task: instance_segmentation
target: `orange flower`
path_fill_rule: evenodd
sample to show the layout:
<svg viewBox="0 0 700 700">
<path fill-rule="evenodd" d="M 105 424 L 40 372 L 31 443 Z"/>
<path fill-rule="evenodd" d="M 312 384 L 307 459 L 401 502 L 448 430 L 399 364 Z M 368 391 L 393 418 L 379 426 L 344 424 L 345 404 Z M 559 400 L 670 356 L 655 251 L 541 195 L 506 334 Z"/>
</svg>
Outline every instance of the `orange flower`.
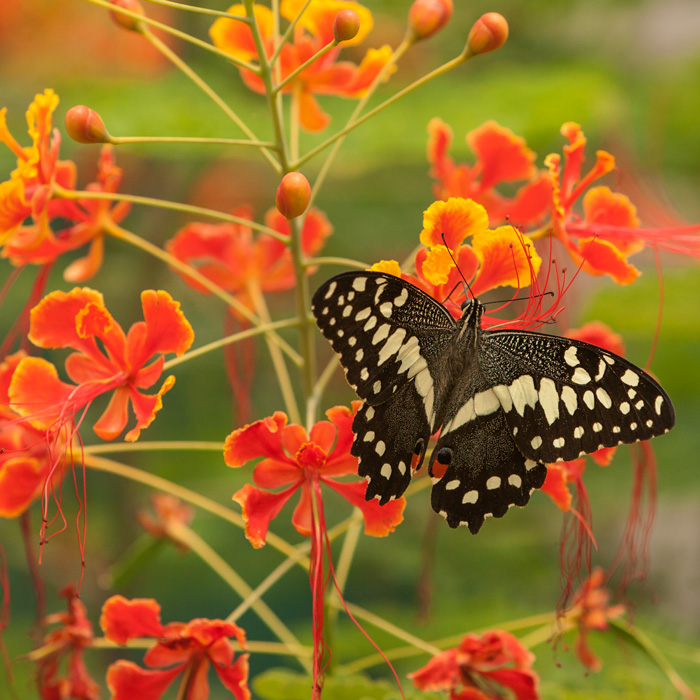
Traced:
<svg viewBox="0 0 700 700">
<path fill-rule="evenodd" d="M 287 424 L 287 417 L 281 410 L 269 417 L 236 430 L 227 437 L 224 447 L 224 458 L 228 466 L 239 467 L 251 459 L 263 457 L 254 469 L 253 479 L 259 488 L 247 484 L 232 497 L 242 506 L 246 527 L 246 536 L 255 548 L 264 546 L 269 524 L 297 490 L 301 490 L 301 497 L 292 517 L 292 524 L 301 535 L 311 536 L 313 527 L 312 522 L 311 489 L 320 483 L 328 486 L 362 511 L 365 522 L 365 533 L 375 536 L 386 536 L 401 522 L 405 501 L 402 497 L 381 508 L 376 500 L 365 501 L 366 484 L 362 481 L 344 483 L 336 481 L 336 477 L 356 474 L 358 460 L 349 453 L 353 438 L 352 425 L 355 411 L 360 402 L 355 402 L 353 410 L 338 406 L 325 412 L 329 420 L 316 423 L 308 436 L 302 425 Z M 282 491 L 272 492 L 268 489 L 282 487 Z"/>
<path fill-rule="evenodd" d="M 578 632 L 574 645 L 575 652 L 582 664 L 587 668 L 594 671 L 599 671 L 602 666 L 601 660 L 595 655 L 590 647 L 588 639 L 590 631 L 604 631 L 608 629 L 610 620 L 616 619 L 625 613 L 625 606 L 621 604 L 613 606 L 608 605 L 610 593 L 604 586 L 605 580 L 605 575 L 601 568 L 596 568 L 575 595 L 572 607 L 566 611 L 564 616 L 566 621 L 576 625 Z"/>
<path fill-rule="evenodd" d="M 473 166 L 462 163 L 457 164 L 448 154 L 453 136 L 451 129 L 442 120 L 435 118 L 429 123 L 428 160 L 431 165 L 430 175 L 437 180 L 433 188 L 435 198 L 459 197 L 472 199 L 486 208 L 491 226 L 503 223 L 507 217 L 518 227 L 539 221 L 550 209 L 552 188 L 551 183 L 544 173 L 539 173 L 534 164 L 536 155 L 526 145 L 524 140 L 492 120 L 467 133 L 467 142 L 477 159 Z M 527 181 L 517 192 L 514 197 L 505 197 L 495 188 L 502 183 L 510 183 Z"/>
<path fill-rule="evenodd" d="M 14 372 L 26 353 L 21 351 L 7 357 L 0 365 L 0 517 L 10 518 L 18 516 L 28 508 L 35 499 L 39 497 L 52 470 L 63 453 L 63 449 L 49 450 L 46 438 L 46 431 L 32 425 L 30 421 L 25 419 L 10 406 L 9 388 Z"/>
<path fill-rule="evenodd" d="M 252 229 L 245 225 L 229 223 L 215 224 L 191 223 L 179 231 L 166 245 L 166 249 L 177 258 L 197 268 L 199 272 L 222 288 L 239 296 L 248 306 L 252 306 L 248 285 L 254 285 L 264 292 L 278 292 L 293 288 L 296 282 L 290 250 L 284 242 L 265 234 L 254 237 Z M 302 249 L 307 256 L 313 256 L 319 251 L 332 231 L 332 227 L 321 211 L 311 208 L 305 218 L 302 230 Z M 270 209 L 266 215 L 264 224 L 287 237 L 290 233 L 290 224 L 277 209 Z M 233 214 L 252 221 L 251 207 L 242 207 Z M 187 277 L 183 276 L 188 284 L 199 291 L 207 293 L 201 286 Z"/>
<path fill-rule="evenodd" d="M 503 226 L 493 230 L 488 229 L 488 216 L 485 208 L 474 200 L 451 196 L 447 201 L 436 201 L 425 211 L 420 241 L 426 248 L 419 249 L 415 258 L 416 278 L 406 274 L 400 275 L 445 305 L 458 318 L 461 314 L 460 304 L 464 299 L 462 275 L 468 280 L 472 294 L 477 297 L 489 290 L 502 286 L 511 286 L 517 289 L 533 284 L 542 262 L 532 244 L 513 227 Z M 372 267 L 373 270 L 396 274 L 399 265 L 393 261 L 385 261 Z M 447 247 L 457 261 L 456 267 L 449 254 Z M 463 243 L 469 237 L 470 243 Z"/>
<path fill-rule="evenodd" d="M 129 403 L 136 414 L 137 424 L 124 438 L 128 441 L 135 441 L 141 431 L 151 423 L 162 406 L 162 395 L 174 385 L 174 376 L 167 377 L 156 395 L 144 395 L 141 390 L 153 386 L 161 375 L 164 362 L 163 354 L 171 352 L 180 355 L 188 349 L 193 339 L 192 329 L 176 302 L 164 291 L 145 290 L 141 296 L 145 321 L 134 324 L 127 335 L 105 308 L 101 293 L 87 288 L 76 288 L 68 293 L 57 291 L 48 295 L 31 311 L 29 337 L 36 346 L 47 348 L 69 347 L 76 351 L 67 358 L 65 365 L 67 374 L 75 384 L 61 382 L 54 364 L 37 357 L 28 357 L 21 360 L 14 373 L 9 389 L 11 407 L 38 427 L 53 428 L 64 424 L 99 395 L 110 391 L 114 392 L 108 406 L 92 429 L 104 440 L 115 439 L 126 427 Z"/>
<path fill-rule="evenodd" d="M 286 84 L 282 91 L 295 94 L 299 101 L 299 114 L 302 127 L 311 132 L 323 130 L 330 121 L 330 116 L 321 109 L 314 95 L 321 94 L 360 99 L 393 55 L 389 46 L 379 49 L 370 49 L 359 65 L 346 61 L 338 61 L 340 47 L 336 47 L 314 61 Z M 293 40 L 282 47 L 279 55 L 280 81 L 285 79 L 307 61 L 334 40 L 333 26 L 339 11 L 350 10 L 356 12 L 360 20 L 360 29 L 354 38 L 343 42 L 343 45 L 355 45 L 362 42 L 372 27 L 372 14 L 359 3 L 346 0 L 315 0 L 305 10 L 294 27 Z M 246 23 L 222 17 L 211 26 L 210 33 L 214 45 L 238 59 L 248 62 L 259 60 L 252 32 Z M 270 59 L 275 49 L 274 24 L 272 10 L 257 3 L 254 7 L 255 21 L 261 36 L 266 56 Z M 290 22 L 295 20 L 305 5 L 305 0 L 282 0 L 279 13 Z M 247 69 L 241 68 L 241 77 L 249 88 L 261 94 L 265 94 L 265 85 L 258 75 Z M 228 9 L 228 13 L 242 17 L 246 16 L 244 4 L 235 4 Z"/>
<path fill-rule="evenodd" d="M 56 187 L 74 191 L 77 177 L 76 166 L 72 161 L 58 161 L 61 136 L 57 129 L 52 129 L 52 115 L 58 104 L 58 96 L 48 88 L 44 93 L 37 96 L 27 112 L 28 130 L 33 144 L 23 149 L 8 131 L 5 120 L 6 109 L 0 110 L 0 138 L 17 157 L 17 167 L 8 181 L 0 183 L 0 234 L 1 256 L 7 258 L 15 265 L 50 263 L 62 254 L 91 242 L 91 247 L 87 256 L 70 264 L 64 274 L 66 280 L 75 282 L 84 281 L 95 273 L 101 264 L 103 251 L 103 235 L 108 222 L 118 223 L 129 211 L 129 204 L 94 200 L 72 200 L 56 198 Z M 118 190 L 122 174 L 115 164 L 110 145 L 102 148 L 98 168 L 97 182 L 88 185 L 87 190 L 112 193 Z"/>
<path fill-rule="evenodd" d="M 207 675 L 211 665 L 224 686 L 238 700 L 251 700 L 248 685 L 248 654 L 243 654 L 234 660 L 234 648 L 229 638 L 234 637 L 242 649 L 246 646 L 245 631 L 236 624 L 214 619 L 196 618 L 187 623 L 175 622 L 163 625 L 160 620 L 160 605 L 153 599 L 127 599 L 117 594 L 108 599 L 103 606 L 100 624 L 107 638 L 119 644 L 124 644 L 137 637 L 154 637 L 154 645 L 145 653 L 144 662 L 150 669 L 144 669 L 131 661 L 119 660 L 110 666 L 107 673 L 107 683 L 112 694 L 112 700 L 158 700 L 177 677 L 183 673 L 183 684 L 180 688 L 180 696 L 192 700 L 206 700 L 210 694 Z"/>
<path fill-rule="evenodd" d="M 46 635 L 43 645 L 29 654 L 29 658 L 37 662 L 38 670 L 38 687 L 42 698 L 50 699 L 75 698 L 82 700 L 99 700 L 100 694 L 99 687 L 89 674 L 83 659 L 84 650 L 91 646 L 93 638 L 92 626 L 87 617 L 86 608 L 77 596 L 72 586 L 68 586 L 60 593 L 67 601 L 68 611 L 47 616 L 44 621 L 48 625 L 58 623 L 62 626 Z M 60 677 L 60 662 L 65 655 L 68 659 L 66 677 Z"/>
<path fill-rule="evenodd" d="M 445 651 L 433 657 L 427 665 L 409 675 L 416 687 L 425 691 L 449 690 L 449 700 L 499 700 L 507 696 L 520 700 L 536 700 L 540 697 L 538 688 L 539 680 L 532 667 L 535 657 L 510 633 L 496 629 L 480 635 L 469 634 L 464 637 L 459 646 Z"/>
</svg>

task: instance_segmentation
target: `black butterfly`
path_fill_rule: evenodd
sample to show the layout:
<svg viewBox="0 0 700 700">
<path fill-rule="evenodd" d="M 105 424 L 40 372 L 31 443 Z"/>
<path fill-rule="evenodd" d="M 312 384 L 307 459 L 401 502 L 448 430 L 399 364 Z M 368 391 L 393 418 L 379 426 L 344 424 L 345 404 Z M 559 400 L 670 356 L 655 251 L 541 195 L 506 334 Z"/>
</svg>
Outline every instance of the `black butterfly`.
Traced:
<svg viewBox="0 0 700 700">
<path fill-rule="evenodd" d="M 547 463 L 570 460 L 605 447 L 645 440 L 669 431 L 675 420 L 673 405 L 662 387 L 644 371 L 619 356 L 582 341 L 518 330 L 483 330 L 480 321 L 485 308 L 476 300 L 467 301 L 457 322 L 442 304 L 401 278 L 378 272 L 347 272 L 329 279 L 315 292 L 311 306 L 319 328 L 338 354 L 348 381 L 363 402 L 352 424 L 355 437 L 351 453 L 359 459 L 358 472 L 368 480 L 366 499 L 379 498 L 381 505 L 403 494 L 423 460 L 430 436 L 442 427 L 428 467 L 433 480 L 432 507 L 453 527 L 463 524 L 476 534 L 487 516 L 502 517 L 512 505 L 525 506 L 533 490 L 543 485 Z"/>
</svg>

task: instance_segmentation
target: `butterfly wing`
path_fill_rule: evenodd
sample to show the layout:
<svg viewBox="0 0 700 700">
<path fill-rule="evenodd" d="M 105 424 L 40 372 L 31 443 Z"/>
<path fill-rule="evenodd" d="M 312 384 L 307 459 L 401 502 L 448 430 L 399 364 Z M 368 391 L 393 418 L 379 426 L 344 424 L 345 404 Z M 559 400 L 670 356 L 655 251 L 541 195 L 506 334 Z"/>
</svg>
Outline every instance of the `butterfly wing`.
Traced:
<svg viewBox="0 0 700 700">
<path fill-rule="evenodd" d="M 435 428 L 436 416 L 444 391 L 444 361 L 456 327 L 455 321 L 443 306 L 414 286 L 397 277 L 376 272 L 351 272 L 338 275 L 325 282 L 315 293 L 312 302 L 312 310 L 321 331 L 339 355 L 347 380 L 363 401 L 353 423 L 355 438 L 351 451 L 359 460 L 358 472 L 369 480 L 367 498 L 378 497 L 382 504 L 404 492 L 410 481 L 412 471 L 420 467 L 430 435 Z"/>
<path fill-rule="evenodd" d="M 644 371 L 618 355 L 581 341 L 540 334 L 511 331 L 485 333 L 480 354 L 481 368 L 498 399 L 517 447 L 528 458 L 543 462 L 568 461 L 599 449 L 648 439 L 666 432 L 674 425 L 675 415 L 671 400 L 661 386 Z"/>
<path fill-rule="evenodd" d="M 460 379 L 450 399 L 442 432 L 430 458 L 429 471 L 433 479 L 431 502 L 433 509 L 445 518 L 452 528 L 465 524 L 473 534 L 477 534 L 486 517 L 502 517 L 512 505 L 525 506 L 533 490 L 542 486 L 546 475 L 546 465 L 523 454 L 514 441 L 505 414 L 485 377 L 481 373 L 478 365 L 474 363 Z"/>
</svg>

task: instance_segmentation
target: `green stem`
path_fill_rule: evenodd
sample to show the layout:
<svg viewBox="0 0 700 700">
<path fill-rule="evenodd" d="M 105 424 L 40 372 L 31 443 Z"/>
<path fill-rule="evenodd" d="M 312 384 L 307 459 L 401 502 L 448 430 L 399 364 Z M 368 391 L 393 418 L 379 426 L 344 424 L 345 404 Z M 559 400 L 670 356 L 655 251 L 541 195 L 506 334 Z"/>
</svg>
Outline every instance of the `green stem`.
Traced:
<svg viewBox="0 0 700 700">
<path fill-rule="evenodd" d="M 167 136 L 163 137 L 147 136 L 125 136 L 117 137 L 110 134 L 108 143 L 115 145 L 138 144 L 144 143 L 148 144 L 152 143 L 157 144 L 193 144 L 216 145 L 239 146 L 245 146 L 270 149 L 275 147 L 274 142 L 256 141 L 245 139 L 215 138 L 201 137 L 171 137 Z"/>
<path fill-rule="evenodd" d="M 156 28 L 164 32 L 194 45 L 229 61 L 235 64 L 239 67 L 247 69 L 257 73 L 259 68 L 254 65 L 233 57 L 229 54 L 216 48 L 212 45 L 184 32 L 182 32 L 168 25 L 152 19 L 144 15 L 113 4 L 106 0 L 84 0 L 90 3 L 107 9 L 111 12 L 121 14 L 136 20 L 141 24 L 140 33 L 148 38 L 147 34 L 150 34 L 149 26 Z M 172 4 L 177 6 L 177 2 Z"/>
<path fill-rule="evenodd" d="M 168 7 L 179 10 L 187 11 L 200 14 L 221 17 L 233 20 L 241 21 L 244 23 L 248 23 L 247 18 L 231 14 L 227 12 L 176 2 L 169 0 L 145 0 L 152 4 Z"/>
<path fill-rule="evenodd" d="M 338 257 L 325 256 L 321 257 L 311 258 L 305 263 L 307 267 L 326 265 L 336 265 L 365 270 L 371 266 L 361 261 L 353 259 Z"/>
<path fill-rule="evenodd" d="M 297 638 L 282 621 L 268 606 L 260 597 L 252 597 L 253 589 L 235 570 L 194 531 L 176 520 L 167 524 L 167 534 L 176 541 L 183 544 L 196 554 L 244 600 L 250 597 L 250 607 L 279 639 L 290 648 L 298 648 L 302 646 Z M 296 658 L 307 672 L 311 669 L 308 659 L 302 656 Z"/>
<path fill-rule="evenodd" d="M 252 603 L 263 595 L 276 583 L 296 564 L 301 560 L 307 557 L 310 545 L 307 541 L 297 547 L 297 554 L 286 558 L 242 601 L 242 603 L 233 610 L 226 619 L 229 622 L 235 622 L 251 607 Z"/>
<path fill-rule="evenodd" d="M 302 157 L 290 165 L 291 170 L 298 170 L 300 166 L 307 162 L 334 143 L 343 138 L 353 130 L 385 109 L 431 80 L 445 73 L 461 64 L 469 58 L 470 54 L 462 53 L 457 57 L 440 66 L 397 93 L 370 111 L 350 122 L 346 126 L 314 148 L 310 150 Z"/>
<path fill-rule="evenodd" d="M 224 506 L 191 490 L 176 484 L 168 480 L 124 464 L 111 460 L 95 456 L 86 452 L 84 462 L 85 467 L 95 470 L 113 474 L 145 485 L 151 488 L 168 493 L 201 509 L 211 513 L 242 529 L 245 529 L 245 522 L 239 514 Z M 288 556 L 294 556 L 298 549 L 273 533 L 267 533 L 266 543 Z M 299 564 L 305 568 L 309 567 L 309 561 L 307 557 L 304 561 L 300 559 Z"/>
<path fill-rule="evenodd" d="M 103 200 L 120 202 L 120 201 L 205 217 L 221 221 L 245 226 L 275 238 L 287 244 L 290 238 L 276 230 L 248 219 L 207 208 L 154 198 L 137 195 L 131 195 L 119 193 L 98 192 L 82 190 L 68 190 L 55 183 L 52 186 L 52 194 L 57 198 L 72 200 Z"/>
<path fill-rule="evenodd" d="M 303 71 L 324 55 L 333 49 L 340 43 L 334 39 L 316 53 L 293 71 L 273 88 L 273 94 L 276 94 L 282 91 L 284 87 Z"/>
<path fill-rule="evenodd" d="M 222 442 L 188 441 L 139 441 L 133 443 L 127 442 L 105 443 L 93 445 L 87 445 L 83 447 L 83 452 L 90 455 L 140 451 L 172 450 L 179 451 L 187 450 L 200 451 L 209 451 L 222 452 Z"/>
<path fill-rule="evenodd" d="M 688 686 L 661 651 L 644 632 L 623 620 L 610 620 L 609 623 L 612 629 L 613 629 L 630 639 L 639 646 L 669 679 L 674 688 L 687 700 L 698 700 L 697 694 Z"/>
<path fill-rule="evenodd" d="M 266 340 L 288 415 L 292 423 L 300 423 L 300 415 L 290 376 L 283 357 L 278 347 L 268 335 Z M 264 322 L 271 323 L 268 309 L 263 295 L 257 282 L 251 280 L 247 286 L 247 290 L 259 317 Z M 303 353 L 300 358 L 300 367 L 304 364 Z M 299 325 L 299 319 L 295 325 Z"/>
<path fill-rule="evenodd" d="M 228 116 L 249 139 L 255 141 L 259 140 L 254 133 L 245 123 L 199 75 L 192 70 L 189 65 L 182 60 L 151 32 L 145 31 L 143 36 L 178 68 Z M 261 148 L 260 151 L 276 172 L 280 173 L 280 165 L 274 154 L 266 148 Z M 232 59 L 228 54 L 224 54 L 228 61 Z M 259 72 L 256 67 L 254 72 Z"/>
<path fill-rule="evenodd" d="M 288 327 L 293 327 L 298 325 L 298 319 L 294 318 L 267 323 L 264 323 L 254 328 L 239 332 L 209 343 L 166 362 L 163 366 L 163 371 L 169 371 L 175 366 L 193 359 L 225 346 L 256 335 L 267 333 L 270 331 Z M 302 358 L 293 350 L 295 356 L 289 355 L 291 360 L 299 367 L 302 362 Z"/>
</svg>

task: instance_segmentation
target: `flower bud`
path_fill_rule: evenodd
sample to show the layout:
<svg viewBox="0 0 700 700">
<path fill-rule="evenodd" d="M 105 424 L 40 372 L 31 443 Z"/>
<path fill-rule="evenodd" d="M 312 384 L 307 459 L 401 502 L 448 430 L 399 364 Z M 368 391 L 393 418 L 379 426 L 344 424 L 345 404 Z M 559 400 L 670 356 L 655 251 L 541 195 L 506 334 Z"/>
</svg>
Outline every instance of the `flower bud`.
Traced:
<svg viewBox="0 0 700 700">
<path fill-rule="evenodd" d="M 98 113 L 82 104 L 69 109 L 65 117 L 65 127 L 70 137 L 75 141 L 79 143 L 106 143 L 110 141 L 110 138 L 103 121 Z"/>
<path fill-rule="evenodd" d="M 110 12 L 109 14 L 116 23 L 127 30 L 140 32 L 142 28 L 142 24 L 140 20 L 120 12 Z M 145 16 L 145 12 L 139 0 L 109 0 L 110 4 L 140 15 Z"/>
<path fill-rule="evenodd" d="M 358 14 L 352 10 L 342 10 L 337 15 L 333 27 L 334 37 L 337 42 L 347 41 L 353 39 L 357 34 L 360 28 L 360 19 Z"/>
<path fill-rule="evenodd" d="M 308 181 L 302 173 L 296 172 L 289 172 L 282 179 L 276 193 L 276 205 L 278 210 L 285 218 L 290 219 L 296 218 L 305 211 L 310 201 L 311 189 Z"/>
<path fill-rule="evenodd" d="M 412 5 L 409 11 L 408 22 L 415 39 L 424 39 L 429 37 L 438 31 L 448 22 L 451 17 L 453 9 L 453 4 L 452 0 L 415 0 Z"/>
<path fill-rule="evenodd" d="M 508 37 L 509 28 L 506 19 L 500 14 L 495 12 L 491 12 L 483 15 L 475 22 L 469 34 L 467 42 L 467 53 L 471 55 L 476 55 L 485 53 L 496 50 L 504 44 Z"/>
</svg>

